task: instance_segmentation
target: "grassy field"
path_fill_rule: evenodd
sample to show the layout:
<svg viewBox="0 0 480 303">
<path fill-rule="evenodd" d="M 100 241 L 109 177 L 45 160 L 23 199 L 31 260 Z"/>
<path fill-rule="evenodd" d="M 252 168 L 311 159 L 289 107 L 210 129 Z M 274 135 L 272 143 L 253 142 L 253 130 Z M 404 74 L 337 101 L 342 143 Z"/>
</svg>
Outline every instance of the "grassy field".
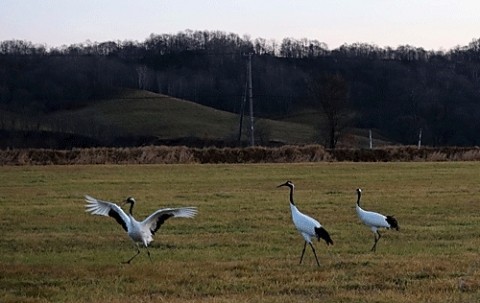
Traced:
<svg viewBox="0 0 480 303">
<path fill-rule="evenodd" d="M 2 230 L 0 245 L 0 302 L 389 302 L 478 302 L 480 298 L 479 218 L 480 188 L 480 162 L 444 162 L 436 163 L 340 163 L 246 165 L 26 166 L 0 166 L 0 226 Z M 111 218 L 94 216 L 84 213 L 84 194 L 117 202 L 131 195 L 137 199 L 136 216 L 142 218 L 159 207 L 176 206 L 198 206 L 200 215 L 193 219 L 169 219 L 157 233 L 150 249 L 153 262 L 143 253 L 129 265 L 120 264 L 135 253 L 133 245 L 119 225 Z M 327 247 L 323 241 L 314 243 L 322 267 L 317 267 L 311 251 L 307 251 L 302 266 L 298 262 L 304 241 L 292 225 L 288 201 L 288 189 L 275 187 L 289 179 L 296 184 L 295 200 L 300 210 L 317 218 L 329 232 L 336 245 Z M 370 252 L 374 234 L 355 217 L 356 187 L 363 188 L 363 207 L 395 215 L 400 225 L 400 231 L 385 231 L 375 254 Z"/>
</svg>

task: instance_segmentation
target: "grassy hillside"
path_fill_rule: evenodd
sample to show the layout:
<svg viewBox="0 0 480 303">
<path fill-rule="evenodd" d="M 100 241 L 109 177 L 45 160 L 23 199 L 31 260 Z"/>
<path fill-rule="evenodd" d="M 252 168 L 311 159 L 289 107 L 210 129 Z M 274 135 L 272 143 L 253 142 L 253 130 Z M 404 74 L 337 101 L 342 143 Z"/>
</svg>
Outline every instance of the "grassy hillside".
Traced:
<svg viewBox="0 0 480 303">
<path fill-rule="evenodd" d="M 80 109 L 64 110 L 48 115 L 45 119 L 51 123 L 53 129 L 63 127 L 69 131 L 84 135 L 102 139 L 106 137 L 139 136 L 150 136 L 165 139 L 189 137 L 212 140 L 236 140 L 238 135 L 239 116 L 235 114 L 218 110 L 187 101 L 149 92 L 128 90 L 116 98 L 98 101 Z M 257 119 L 256 125 L 257 140 L 266 142 L 271 141 L 279 141 L 287 143 L 312 143 L 315 135 L 314 127 L 305 124 L 270 120 L 266 119 Z M 247 131 L 248 117 L 244 121 L 244 139 L 247 140 Z"/>
<path fill-rule="evenodd" d="M 218 143 L 234 144 L 238 141 L 239 115 L 205 106 L 196 103 L 146 91 L 132 90 L 124 90 L 115 97 L 91 102 L 80 102 L 78 107 L 60 110 L 46 114 L 30 109 L 25 110 L 24 114 L 14 113 L 0 110 L 0 148 L 11 147 L 45 147 L 62 148 L 60 142 L 72 147 L 85 147 L 103 145 L 125 146 L 159 144 L 170 142 L 179 144 L 191 142 Z M 300 144 L 325 143 L 325 134 L 320 133 L 322 116 L 319 112 L 305 110 L 285 117 L 275 117 L 271 119 L 255 119 L 255 139 L 257 144 L 265 145 L 282 143 L 287 144 Z M 340 139 L 338 147 L 368 147 L 368 130 L 349 129 Z M 249 142 L 249 117 L 245 115 L 242 134 L 242 142 Z M 374 132 L 374 147 L 391 144 L 387 140 Z"/>
</svg>

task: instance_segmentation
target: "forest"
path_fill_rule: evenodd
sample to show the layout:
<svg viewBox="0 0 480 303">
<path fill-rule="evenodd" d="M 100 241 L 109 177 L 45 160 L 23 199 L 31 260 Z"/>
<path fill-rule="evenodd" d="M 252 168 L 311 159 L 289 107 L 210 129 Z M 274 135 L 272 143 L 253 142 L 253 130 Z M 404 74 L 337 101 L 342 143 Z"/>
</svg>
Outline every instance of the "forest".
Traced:
<svg viewBox="0 0 480 303">
<path fill-rule="evenodd" d="M 340 135 L 343 129 L 372 129 L 392 142 L 408 145 L 415 144 L 421 130 L 424 144 L 431 146 L 480 146 L 480 39 L 472 39 L 471 43 L 448 50 L 428 50 L 408 45 L 391 48 L 362 43 L 345 44 L 333 50 L 319 40 L 285 38 L 280 42 L 219 31 L 199 31 L 187 30 L 174 34 L 151 34 L 144 42 L 128 41 L 87 42 L 59 47 L 49 47 L 20 40 L 0 41 L 0 130 L 9 129 L 9 115 L 30 115 L 82 107 L 93 102 L 114 96 L 123 88 L 141 89 L 192 101 L 204 105 L 237 114 L 241 112 L 246 92 L 246 68 L 248 56 L 251 55 L 254 108 L 254 116 L 281 120 L 308 111 L 323 113 L 319 121 L 328 121 L 332 139 Z M 335 147 L 335 140 L 331 140 L 328 147 Z"/>
</svg>

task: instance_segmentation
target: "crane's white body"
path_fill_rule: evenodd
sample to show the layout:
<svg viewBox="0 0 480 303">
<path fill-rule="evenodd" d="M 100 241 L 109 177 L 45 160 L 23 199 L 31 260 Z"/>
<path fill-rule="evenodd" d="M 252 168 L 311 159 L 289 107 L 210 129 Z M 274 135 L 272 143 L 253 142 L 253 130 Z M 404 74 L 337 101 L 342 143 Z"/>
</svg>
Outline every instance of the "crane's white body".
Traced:
<svg viewBox="0 0 480 303">
<path fill-rule="evenodd" d="M 293 199 L 294 185 L 291 181 L 287 181 L 287 182 L 277 187 L 286 186 L 290 188 L 290 205 L 292 220 L 296 228 L 305 240 L 300 260 L 301 265 L 305 251 L 307 243 L 309 244 L 313 252 L 318 266 L 320 266 L 315 250 L 312 243 L 312 236 L 318 239 L 323 238 L 328 245 L 333 243 L 328 233 L 322 226 L 318 221 L 311 217 L 300 212 L 296 206 Z"/>
<path fill-rule="evenodd" d="M 357 189 L 358 198 L 356 204 L 356 210 L 357 214 L 360 219 L 365 225 L 369 226 L 371 230 L 374 234 L 374 244 L 371 249 L 372 251 L 376 251 L 376 246 L 378 242 L 381 237 L 381 235 L 378 230 L 382 228 L 388 229 L 393 228 L 397 230 L 399 229 L 397 220 L 392 216 L 386 216 L 376 212 L 369 211 L 363 210 L 360 206 L 360 200 L 362 191 L 361 189 Z"/>
<path fill-rule="evenodd" d="M 106 201 L 99 200 L 87 195 L 85 196 L 86 206 L 86 211 L 94 215 L 109 216 L 113 218 L 122 226 L 129 236 L 137 245 L 138 254 L 139 253 L 138 244 L 143 244 L 148 252 L 148 246 L 153 240 L 153 235 L 168 218 L 175 217 L 192 218 L 197 214 L 197 210 L 195 207 L 171 208 L 159 209 L 153 213 L 144 220 L 140 222 L 135 219 L 131 213 L 132 211 L 134 200 L 132 198 L 130 213 L 125 213 L 121 207 L 114 203 Z M 128 264 L 136 255 L 127 262 Z"/>
<path fill-rule="evenodd" d="M 303 237 L 308 244 L 312 243 L 312 237 L 316 237 L 315 228 L 319 228 L 323 226 L 317 221 L 313 218 L 306 215 L 300 212 L 296 206 L 290 203 L 291 214 L 293 222 L 296 228 Z"/>
<path fill-rule="evenodd" d="M 374 212 L 370 211 L 367 211 L 363 210 L 357 203 L 356 207 L 356 211 L 358 215 L 358 216 L 363 223 L 371 228 L 372 232 L 376 233 L 379 228 L 390 228 L 390 226 L 386 220 L 387 219 L 384 215 Z"/>
</svg>

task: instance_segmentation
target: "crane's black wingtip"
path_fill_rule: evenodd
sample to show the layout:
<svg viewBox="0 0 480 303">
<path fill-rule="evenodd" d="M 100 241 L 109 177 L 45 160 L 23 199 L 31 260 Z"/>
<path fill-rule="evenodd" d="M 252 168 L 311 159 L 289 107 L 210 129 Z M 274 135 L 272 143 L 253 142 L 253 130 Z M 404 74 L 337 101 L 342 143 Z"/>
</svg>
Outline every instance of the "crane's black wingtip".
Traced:
<svg viewBox="0 0 480 303">
<path fill-rule="evenodd" d="M 315 232 L 318 240 L 323 239 L 324 239 L 327 245 L 332 245 L 334 244 L 333 241 L 330 236 L 328 232 L 322 227 L 318 227 L 320 228 L 315 228 Z"/>
<path fill-rule="evenodd" d="M 399 229 L 398 222 L 394 216 L 386 216 L 386 220 L 387 222 L 390 226 L 390 228 L 395 229 L 398 231 Z"/>
</svg>

